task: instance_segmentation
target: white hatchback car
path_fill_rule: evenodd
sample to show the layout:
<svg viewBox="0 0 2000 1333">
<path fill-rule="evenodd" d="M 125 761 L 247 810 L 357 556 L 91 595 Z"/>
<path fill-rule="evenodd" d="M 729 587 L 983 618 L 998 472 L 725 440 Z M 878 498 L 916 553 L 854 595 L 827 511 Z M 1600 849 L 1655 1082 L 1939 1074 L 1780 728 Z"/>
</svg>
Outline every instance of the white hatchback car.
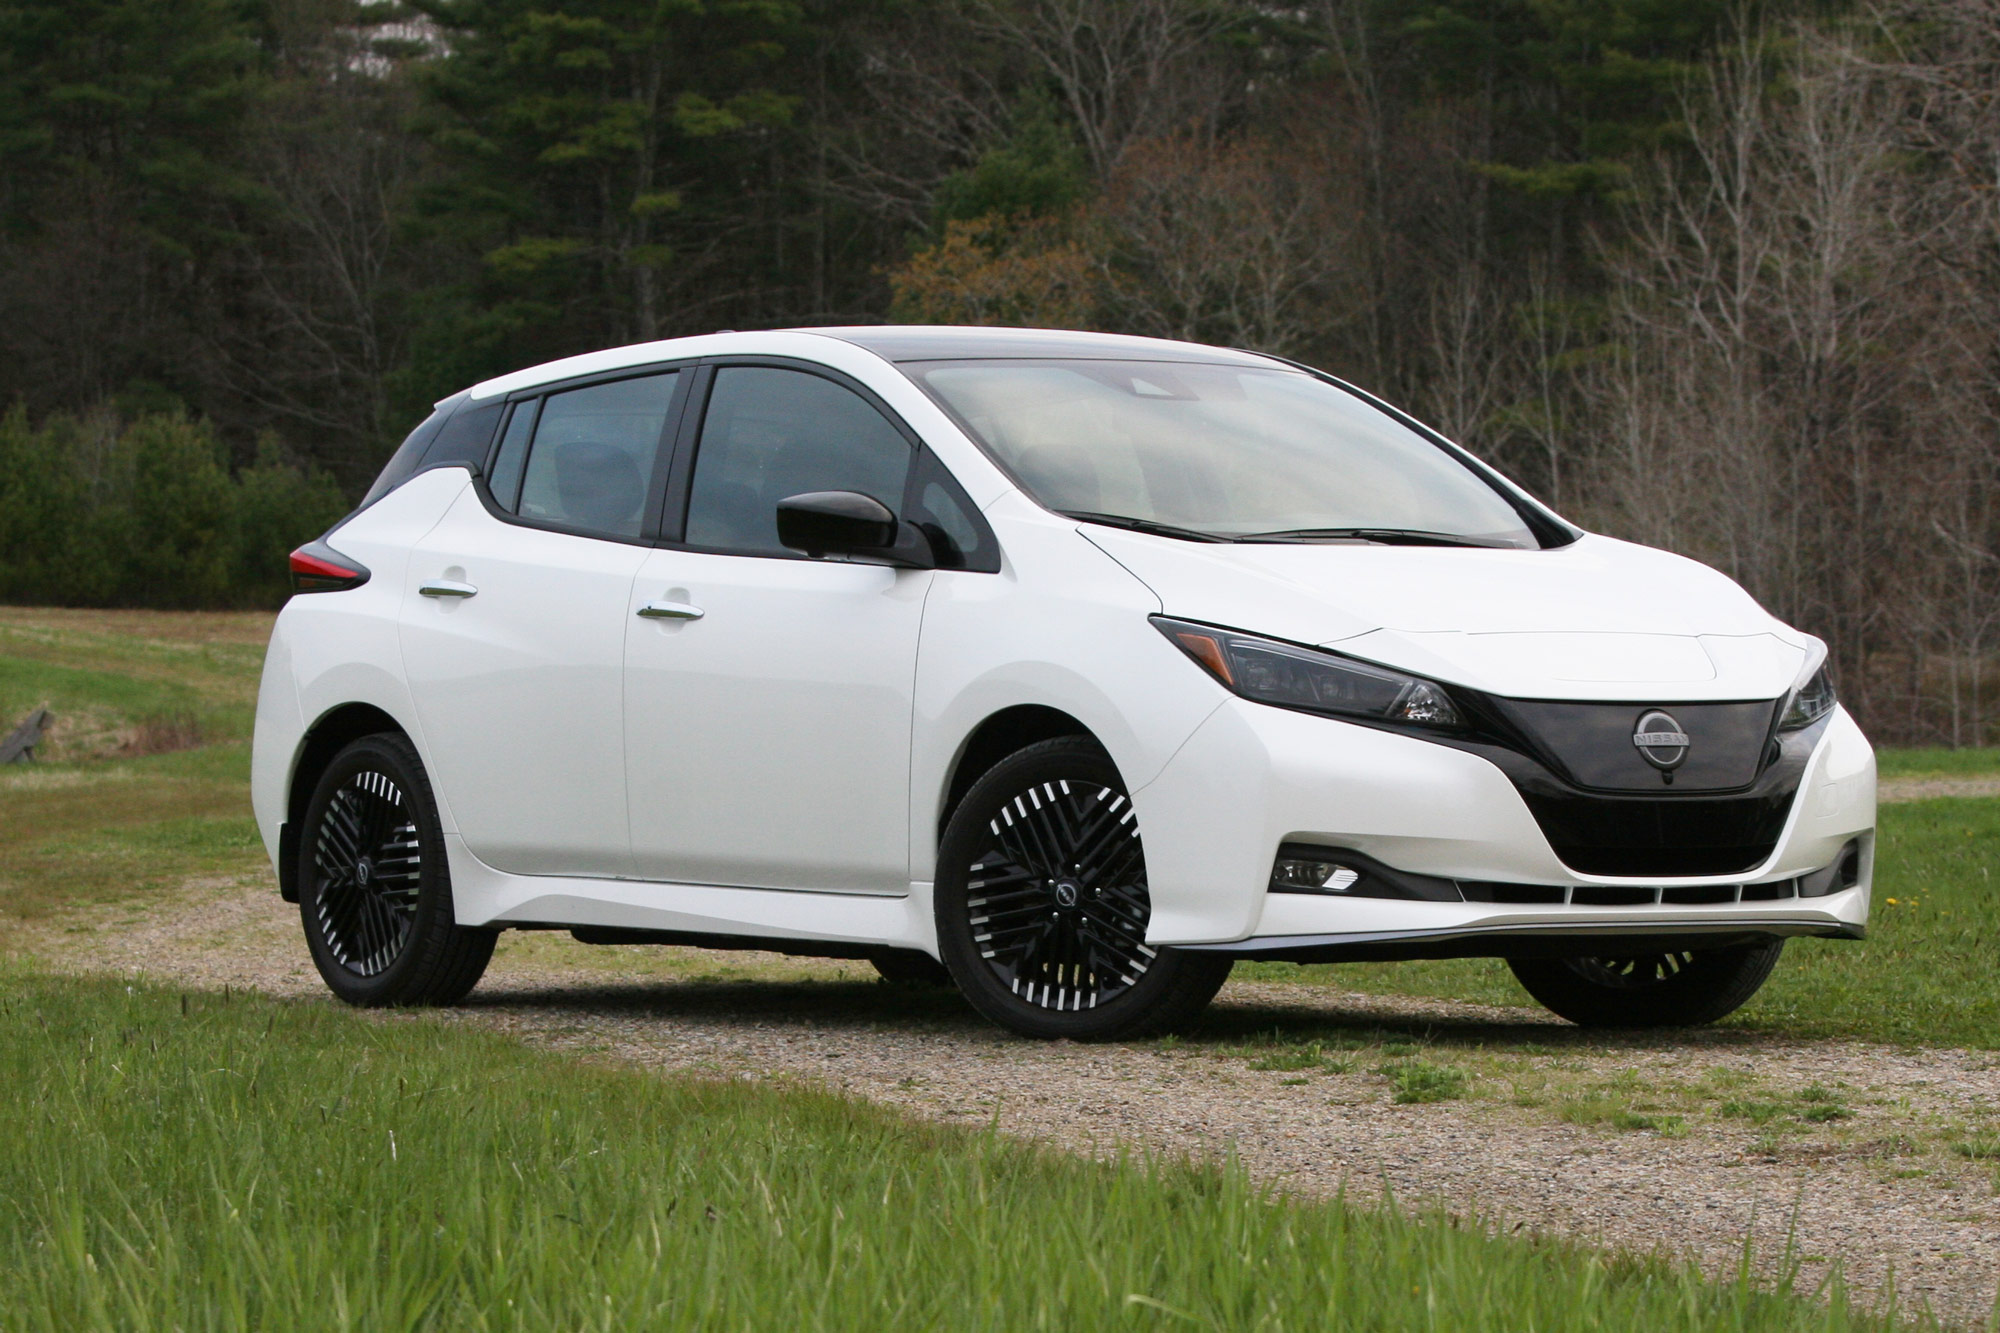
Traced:
<svg viewBox="0 0 2000 1333">
<path fill-rule="evenodd" d="M 1037 1037 L 1111 1038 L 1172 1026 L 1206 1005 L 1237 958 L 1302 962 L 1501 956 L 1540 1002 L 1581 1024 L 1709 1022 L 1751 996 L 1794 934 L 1860 938 L 1868 916 L 1875 802 L 1873 752 L 1829 688 L 1823 644 L 1776 621 L 1726 577 L 1684 558 L 1579 531 L 1436 433 L 1339 380 L 1274 358 L 1184 343 L 1050 331 L 884 327 L 721 334 L 599 352 L 503 376 L 445 401 L 403 444 L 358 510 L 292 558 L 298 592 L 276 623 L 258 703 L 253 784 L 258 822 L 322 976 L 357 1004 L 452 1002 L 476 984 L 501 929 L 567 929 L 587 943 L 656 942 L 872 959 L 891 978 L 952 981 L 992 1020 Z"/>
</svg>

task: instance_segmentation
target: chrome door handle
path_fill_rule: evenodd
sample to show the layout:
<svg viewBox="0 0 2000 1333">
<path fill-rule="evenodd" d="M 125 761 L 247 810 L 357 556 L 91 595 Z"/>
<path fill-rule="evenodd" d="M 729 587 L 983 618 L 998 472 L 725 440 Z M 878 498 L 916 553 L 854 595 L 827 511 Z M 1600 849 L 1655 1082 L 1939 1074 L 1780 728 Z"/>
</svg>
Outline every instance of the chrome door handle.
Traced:
<svg viewBox="0 0 2000 1333">
<path fill-rule="evenodd" d="M 701 619 L 705 613 L 702 608 L 684 602 L 664 601 L 642 603 L 636 613 L 641 618 L 688 621 Z"/>
<path fill-rule="evenodd" d="M 421 595 L 434 598 L 470 598 L 478 592 L 475 586 L 468 583 L 446 580 L 434 580 L 421 585 L 418 590 Z"/>
</svg>

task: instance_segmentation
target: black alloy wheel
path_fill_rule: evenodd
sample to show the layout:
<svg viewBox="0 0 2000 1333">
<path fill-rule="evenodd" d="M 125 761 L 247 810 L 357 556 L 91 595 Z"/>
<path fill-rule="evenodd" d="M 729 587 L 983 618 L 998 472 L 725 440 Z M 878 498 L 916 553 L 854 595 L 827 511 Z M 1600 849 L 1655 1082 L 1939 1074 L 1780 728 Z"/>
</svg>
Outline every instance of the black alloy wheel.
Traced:
<svg viewBox="0 0 2000 1333">
<path fill-rule="evenodd" d="M 998 764 L 976 783 L 953 813 L 941 845 L 935 903 L 940 948 L 947 966 L 970 1002 L 989 1018 L 1027 1036 L 1089 1040 L 1115 1039 L 1179 1026 L 1201 1011 L 1226 979 L 1232 961 L 1206 954 L 1154 948 L 1144 942 L 1150 911 L 1143 846 L 1135 813 L 1112 762 L 1093 741 L 1072 736 L 1030 746 Z"/>
<path fill-rule="evenodd" d="M 1782 952 L 1784 939 L 1772 938 L 1762 942 L 1718 949 L 1687 948 L 1626 955 L 1507 960 L 1516 977 L 1535 999 L 1561 1017 L 1587 1027 L 1641 1027 L 1696 1026 L 1714 1022 L 1748 1002 L 1769 976 Z"/>
<path fill-rule="evenodd" d="M 453 916 L 450 881 L 434 799 L 415 749 L 399 734 L 364 736 L 341 751 L 322 774 L 307 808 L 297 866 L 302 925 L 317 969 L 337 997 L 356 1005 L 441 1004 L 458 1001 L 476 985 L 491 955 L 498 932 L 458 927 Z"/>
</svg>

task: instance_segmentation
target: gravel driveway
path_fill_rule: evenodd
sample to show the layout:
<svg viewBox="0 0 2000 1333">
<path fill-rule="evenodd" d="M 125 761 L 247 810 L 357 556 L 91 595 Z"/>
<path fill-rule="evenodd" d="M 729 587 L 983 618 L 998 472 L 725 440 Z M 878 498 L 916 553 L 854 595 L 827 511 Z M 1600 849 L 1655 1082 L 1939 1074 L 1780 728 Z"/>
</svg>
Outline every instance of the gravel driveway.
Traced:
<svg viewBox="0 0 2000 1333">
<path fill-rule="evenodd" d="M 508 934 L 482 987 L 455 1016 L 547 1045 L 658 1068 L 727 1077 L 806 1080 L 937 1120 L 997 1125 L 1075 1150 L 1237 1155 L 1254 1174 L 1301 1194 L 1375 1198 L 1386 1189 L 1407 1205 L 1437 1205 L 1507 1231 L 1538 1231 L 1692 1255 L 1717 1272 L 1733 1268 L 1752 1232 L 1759 1265 L 1775 1266 L 1790 1237 L 1810 1283 L 1838 1258 L 1852 1290 L 1878 1293 L 1886 1283 L 1951 1319 L 1981 1323 L 1993 1313 L 2000 1270 L 2000 1166 L 1953 1152 L 1951 1135 L 2000 1125 L 2000 1060 L 1991 1054 L 1784 1040 L 1726 1030 L 1661 1037 L 1589 1037 L 1536 1011 L 1361 995 L 1319 986 L 1232 982 L 1199 1032 L 1182 1042 L 1102 1046 L 1028 1043 L 984 1025 L 953 995 L 880 985 L 865 966 L 657 949 L 590 949 L 549 934 Z M 308 963 L 293 913 L 261 879 L 199 884 L 148 911 L 121 908 L 66 925 L 36 951 L 71 968 L 138 972 L 188 987 L 240 987 L 330 1003 Z M 1763 1107 L 1837 1088 L 1842 1114 L 1836 1124 L 1786 1116 L 1786 1133 L 1693 1107 L 1679 1131 L 1572 1122 L 1605 1090 L 1669 1087 L 1761 1098 Z M 1383 1061 L 1411 1055 L 1468 1071 L 1465 1096 L 1426 1104 L 1395 1105 Z M 1348 1057 L 1259 1061 L 1259 1051 L 1298 1052 L 1309 1037 Z"/>
</svg>

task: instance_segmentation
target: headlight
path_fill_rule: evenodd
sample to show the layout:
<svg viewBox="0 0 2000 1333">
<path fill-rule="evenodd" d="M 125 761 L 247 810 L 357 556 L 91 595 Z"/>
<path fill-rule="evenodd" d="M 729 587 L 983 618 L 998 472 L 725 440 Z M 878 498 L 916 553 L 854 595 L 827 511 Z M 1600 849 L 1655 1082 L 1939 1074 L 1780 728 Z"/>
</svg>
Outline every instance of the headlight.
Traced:
<svg viewBox="0 0 2000 1333">
<path fill-rule="evenodd" d="M 1165 636 L 1220 683 L 1245 699 L 1292 709 L 1446 728 L 1461 726 L 1459 712 L 1438 684 L 1371 664 L 1281 642 L 1154 615 L 1150 620 Z"/>
<path fill-rule="evenodd" d="M 1779 731 L 1793 731 L 1812 725 L 1833 710 L 1837 700 L 1826 663 L 1822 662 L 1804 682 L 1795 688 L 1786 701 L 1782 711 L 1779 726 Z"/>
</svg>

